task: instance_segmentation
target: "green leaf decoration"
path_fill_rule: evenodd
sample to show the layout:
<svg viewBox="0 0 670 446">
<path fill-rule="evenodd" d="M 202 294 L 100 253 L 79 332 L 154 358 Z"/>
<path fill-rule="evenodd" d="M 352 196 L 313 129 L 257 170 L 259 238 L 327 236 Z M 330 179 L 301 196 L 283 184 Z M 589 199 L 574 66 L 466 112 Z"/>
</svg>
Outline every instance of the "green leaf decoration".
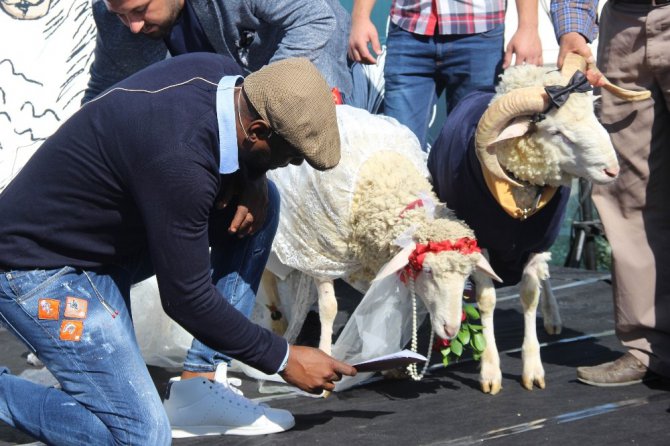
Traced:
<svg viewBox="0 0 670 446">
<path fill-rule="evenodd" d="M 469 318 L 475 319 L 479 319 L 480 315 L 478 311 L 475 307 L 474 305 L 469 305 L 467 304 L 463 306 L 463 308 Z"/>
<path fill-rule="evenodd" d="M 474 349 L 480 352 L 481 352 L 485 349 L 486 345 L 486 341 L 482 333 L 478 333 L 473 336 L 473 345 Z M 452 345 L 452 350 L 453 348 L 453 343 Z"/>
<path fill-rule="evenodd" d="M 462 345 L 466 345 L 469 343 L 471 336 L 469 328 L 466 326 L 462 326 L 460 331 L 459 331 L 457 335 L 457 339 L 461 342 Z"/>
<path fill-rule="evenodd" d="M 451 352 L 458 357 L 462 356 L 463 350 L 463 346 L 459 340 L 457 339 L 452 339 L 451 346 L 450 344 Z"/>
<path fill-rule="evenodd" d="M 463 354 L 465 347 L 469 347 L 472 351 L 472 358 L 476 361 L 480 361 L 486 345 L 485 339 L 482 333 L 483 329 L 483 325 L 470 323 L 474 320 L 480 319 L 480 313 L 474 305 L 470 304 L 463 304 L 463 310 L 465 313 L 465 318 L 462 322 L 461 327 L 455 338 L 451 340 L 451 344 L 447 347 L 439 351 L 442 353 L 442 361 L 444 366 L 458 361 Z"/>
</svg>

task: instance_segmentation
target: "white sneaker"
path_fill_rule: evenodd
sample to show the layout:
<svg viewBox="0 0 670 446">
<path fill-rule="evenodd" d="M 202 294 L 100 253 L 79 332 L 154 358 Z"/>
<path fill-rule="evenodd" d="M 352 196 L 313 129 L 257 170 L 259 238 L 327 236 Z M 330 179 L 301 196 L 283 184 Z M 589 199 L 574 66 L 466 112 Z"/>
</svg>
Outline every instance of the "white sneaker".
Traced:
<svg viewBox="0 0 670 446">
<path fill-rule="evenodd" d="M 227 372 L 228 367 L 226 363 L 220 363 L 217 367 L 215 374 L 214 381 L 226 385 L 231 390 L 239 395 L 243 395 L 243 391 L 239 388 L 242 384 L 241 379 L 232 377 L 228 379 Z M 181 377 L 174 377 L 169 380 L 170 383 L 181 381 Z"/>
<path fill-rule="evenodd" d="M 241 379 L 227 376 L 227 371 L 228 367 L 225 362 L 219 364 L 215 372 L 214 382 L 222 384 L 226 386 L 231 390 L 241 396 L 243 396 L 243 392 L 239 388 L 242 384 Z"/>
<path fill-rule="evenodd" d="M 172 427 L 172 438 L 181 438 L 208 435 L 260 435 L 280 432 L 290 429 L 296 424 L 291 412 L 281 409 L 274 409 L 254 402 L 244 397 L 241 391 L 231 385 L 233 380 L 226 377 L 226 365 L 222 364 L 217 367 L 215 382 L 202 378 L 193 378 L 185 380 L 171 380 L 168 386 L 167 396 L 163 403 Z"/>
</svg>

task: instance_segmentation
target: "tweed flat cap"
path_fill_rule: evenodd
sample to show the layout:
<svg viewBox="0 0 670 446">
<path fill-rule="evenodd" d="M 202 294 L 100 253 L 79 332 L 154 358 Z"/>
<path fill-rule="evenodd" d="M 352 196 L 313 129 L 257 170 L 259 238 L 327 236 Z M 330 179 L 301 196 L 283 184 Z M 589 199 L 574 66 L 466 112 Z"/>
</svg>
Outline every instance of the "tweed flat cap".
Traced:
<svg viewBox="0 0 670 446">
<path fill-rule="evenodd" d="M 340 159 L 340 139 L 334 103 L 329 86 L 316 67 L 307 58 L 290 58 L 274 62 L 247 76 L 243 84 L 243 89 L 247 97 L 260 116 L 269 123 L 272 129 L 302 154 L 307 162 L 317 170 L 325 170 L 335 167 Z"/>
</svg>

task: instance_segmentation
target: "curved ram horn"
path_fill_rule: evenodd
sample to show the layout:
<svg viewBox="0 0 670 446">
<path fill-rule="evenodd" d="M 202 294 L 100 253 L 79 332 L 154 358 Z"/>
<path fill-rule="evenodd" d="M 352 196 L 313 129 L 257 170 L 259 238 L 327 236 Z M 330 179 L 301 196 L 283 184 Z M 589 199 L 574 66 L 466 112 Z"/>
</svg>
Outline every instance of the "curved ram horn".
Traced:
<svg viewBox="0 0 670 446">
<path fill-rule="evenodd" d="M 596 66 L 595 63 L 588 63 L 588 70 L 593 70 L 596 74 L 600 74 L 604 83 L 601 88 L 605 89 L 614 95 L 622 99 L 629 101 L 638 101 L 647 99 L 651 97 L 651 92 L 648 90 L 640 90 L 638 91 L 621 88 L 611 83 L 600 71 Z"/>
<path fill-rule="evenodd" d="M 651 93 L 649 90 L 645 90 L 637 91 L 625 89 L 614 85 L 605 78 L 605 84 L 601 87 L 618 97 L 625 100 L 630 101 L 639 101 L 647 99 L 651 97 Z"/>
<path fill-rule="evenodd" d="M 581 71 L 586 75 L 587 65 L 586 60 L 581 56 L 575 53 L 568 53 L 565 57 L 563 64 L 561 68 L 561 75 L 565 78 L 569 80 L 573 75 L 577 71 Z"/>
<path fill-rule="evenodd" d="M 586 73 L 587 69 L 602 76 L 603 83 L 602 88 L 622 99 L 629 101 L 639 101 L 649 98 L 651 94 L 648 90 L 635 91 L 622 88 L 611 83 L 598 69 L 594 62 L 587 63 L 583 57 L 575 53 L 567 53 L 561 69 L 561 74 L 568 79 L 573 75 L 575 71 L 579 70 Z"/>
<path fill-rule="evenodd" d="M 495 146 L 490 146 L 507 124 L 516 117 L 542 112 L 549 107 L 549 99 L 543 87 L 536 86 L 516 89 L 508 93 L 491 103 L 478 123 L 475 138 L 475 146 L 478 159 L 493 175 L 502 180 L 509 182 L 518 187 L 522 187 L 522 185 L 508 176 L 500 164 L 495 152 Z"/>
</svg>

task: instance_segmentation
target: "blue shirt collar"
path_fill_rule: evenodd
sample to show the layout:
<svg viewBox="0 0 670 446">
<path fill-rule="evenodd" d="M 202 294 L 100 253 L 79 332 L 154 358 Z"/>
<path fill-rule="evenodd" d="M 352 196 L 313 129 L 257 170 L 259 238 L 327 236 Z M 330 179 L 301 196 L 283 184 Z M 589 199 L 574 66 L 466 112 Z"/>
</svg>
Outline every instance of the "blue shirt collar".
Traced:
<svg viewBox="0 0 670 446">
<path fill-rule="evenodd" d="M 229 174 L 237 171 L 239 167 L 235 108 L 234 105 L 234 88 L 242 78 L 241 76 L 225 76 L 220 79 L 217 89 L 216 100 L 216 108 L 219 132 L 220 150 L 220 155 L 219 174 Z"/>
</svg>

